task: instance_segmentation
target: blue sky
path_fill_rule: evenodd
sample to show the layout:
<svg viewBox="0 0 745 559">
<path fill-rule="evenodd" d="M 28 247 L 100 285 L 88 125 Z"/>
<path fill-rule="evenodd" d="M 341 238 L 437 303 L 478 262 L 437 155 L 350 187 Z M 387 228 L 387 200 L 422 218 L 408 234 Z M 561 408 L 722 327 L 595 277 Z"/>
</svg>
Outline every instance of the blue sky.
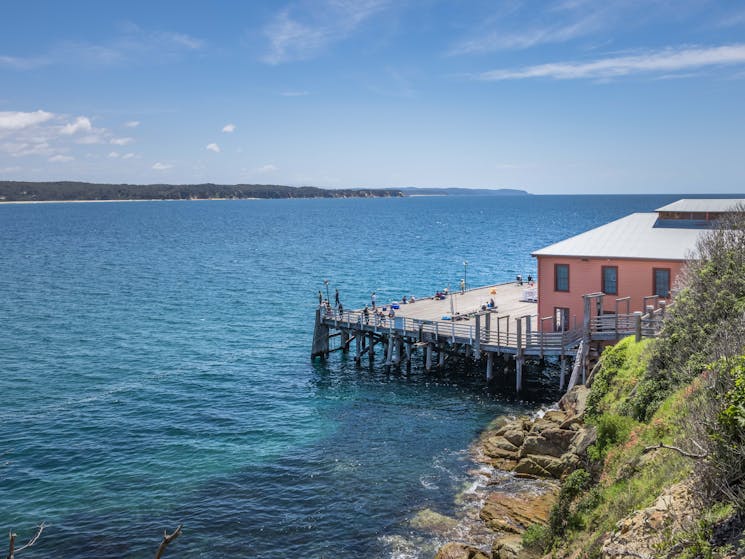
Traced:
<svg viewBox="0 0 745 559">
<path fill-rule="evenodd" d="M 142 183 L 266 183 L 338 187 L 456 186 L 490 188 L 522 188 L 534 193 L 745 193 L 745 3 L 701 0 L 621 1 L 445 1 L 331 0 L 280 2 L 26 1 L 0 5 L 0 180 L 75 180 Z"/>
</svg>

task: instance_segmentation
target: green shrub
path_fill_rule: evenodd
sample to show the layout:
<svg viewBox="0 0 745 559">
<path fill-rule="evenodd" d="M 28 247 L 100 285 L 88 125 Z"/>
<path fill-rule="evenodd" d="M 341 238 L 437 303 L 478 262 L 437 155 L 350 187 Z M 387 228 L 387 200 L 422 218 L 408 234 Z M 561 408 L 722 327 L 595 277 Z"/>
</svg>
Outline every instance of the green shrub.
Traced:
<svg viewBox="0 0 745 559">
<path fill-rule="evenodd" d="M 588 448 L 588 455 L 592 461 L 601 461 L 605 456 L 610 448 L 615 445 L 626 441 L 632 429 L 637 424 L 632 418 L 625 416 L 608 413 L 602 415 L 591 422 L 597 428 L 597 439 L 594 445 Z"/>
<path fill-rule="evenodd" d="M 566 532 L 568 528 L 579 528 L 581 525 L 581 518 L 576 512 L 572 514 L 571 507 L 576 498 L 581 494 L 590 486 L 591 480 L 590 474 L 585 469 L 578 469 L 567 476 L 563 483 L 556 503 L 552 509 L 549 518 L 549 524 L 552 540 L 563 536 Z"/>
<path fill-rule="evenodd" d="M 550 529 L 546 526 L 539 524 L 533 524 L 528 527 L 522 536 L 522 544 L 524 549 L 532 554 L 541 555 L 547 550 L 551 544 L 551 536 Z"/>
</svg>

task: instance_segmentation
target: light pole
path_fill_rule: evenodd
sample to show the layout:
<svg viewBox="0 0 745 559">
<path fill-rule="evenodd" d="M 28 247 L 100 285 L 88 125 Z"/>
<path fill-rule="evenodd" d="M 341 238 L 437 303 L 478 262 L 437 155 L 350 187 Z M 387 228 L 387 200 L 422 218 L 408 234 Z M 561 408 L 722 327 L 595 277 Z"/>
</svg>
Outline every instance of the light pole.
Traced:
<svg viewBox="0 0 745 559">
<path fill-rule="evenodd" d="M 467 269 L 468 263 L 465 259 L 463 263 L 464 267 L 464 291 L 467 290 Z"/>
<path fill-rule="evenodd" d="M 327 296 L 327 300 L 329 303 L 330 304 L 329 285 L 329 281 L 328 279 L 324 279 L 324 284 L 326 288 Z"/>
</svg>

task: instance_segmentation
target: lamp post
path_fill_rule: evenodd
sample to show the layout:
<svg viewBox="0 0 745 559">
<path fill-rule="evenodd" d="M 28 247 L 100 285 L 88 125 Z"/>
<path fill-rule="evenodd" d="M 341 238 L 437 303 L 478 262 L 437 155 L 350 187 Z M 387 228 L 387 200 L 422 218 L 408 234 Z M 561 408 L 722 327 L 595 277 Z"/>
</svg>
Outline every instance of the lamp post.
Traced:
<svg viewBox="0 0 745 559">
<path fill-rule="evenodd" d="M 329 303 L 330 304 L 329 285 L 329 281 L 328 279 L 324 279 L 324 284 L 326 288 L 327 296 L 327 300 Z"/>
<path fill-rule="evenodd" d="M 465 259 L 463 263 L 464 267 L 464 290 L 467 290 L 467 269 L 468 263 Z"/>
</svg>

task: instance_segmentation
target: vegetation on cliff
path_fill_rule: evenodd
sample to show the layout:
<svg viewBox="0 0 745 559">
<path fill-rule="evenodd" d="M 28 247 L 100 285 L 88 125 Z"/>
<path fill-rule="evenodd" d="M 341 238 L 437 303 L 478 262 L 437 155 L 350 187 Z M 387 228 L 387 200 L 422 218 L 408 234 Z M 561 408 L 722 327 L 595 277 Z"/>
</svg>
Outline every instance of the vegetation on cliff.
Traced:
<svg viewBox="0 0 745 559">
<path fill-rule="evenodd" d="M 553 501 L 548 514 L 532 515 L 533 523 L 517 522 L 513 510 L 504 510 L 503 499 L 487 497 L 480 517 L 498 532 L 491 549 L 492 559 L 524 559 L 545 556 L 556 558 L 651 559 L 657 557 L 745 558 L 745 212 L 703 237 L 698 247 L 698 258 L 690 262 L 659 338 L 636 341 L 632 336 L 604 350 L 599 368 L 586 387 L 576 387 L 560 401 L 560 411 L 551 411 L 537 419 L 519 418 L 483 435 L 481 449 L 489 463 L 518 475 L 561 478 L 559 490 L 545 496 Z M 450 546 L 448 558 L 472 557 L 470 548 Z M 534 499 L 525 497 L 519 518 L 527 518 Z"/>
<path fill-rule="evenodd" d="M 584 424 L 596 427 L 597 441 L 588 449 L 586 465 L 566 478 L 547 526 L 533 526 L 524 537 L 525 550 L 536 555 L 548 552 L 557 557 L 742 557 L 745 553 L 745 337 L 745 219 L 734 219 L 704 237 L 697 248 L 700 258 L 690 263 L 660 339 L 637 342 L 631 337 L 604 351 L 600 370 L 592 381 Z"/>
</svg>

